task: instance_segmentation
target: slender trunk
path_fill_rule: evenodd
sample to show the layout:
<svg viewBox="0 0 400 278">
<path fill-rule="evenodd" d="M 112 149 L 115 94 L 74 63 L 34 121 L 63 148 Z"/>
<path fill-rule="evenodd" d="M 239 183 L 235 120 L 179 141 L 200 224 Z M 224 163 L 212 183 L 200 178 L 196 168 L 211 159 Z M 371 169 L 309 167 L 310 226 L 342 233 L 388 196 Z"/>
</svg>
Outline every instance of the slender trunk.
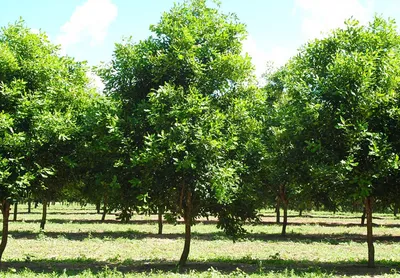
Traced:
<svg viewBox="0 0 400 278">
<path fill-rule="evenodd" d="M 372 216 L 372 205 L 373 201 L 372 197 L 367 197 L 365 200 L 365 204 L 367 220 L 367 234 L 368 254 L 368 267 L 372 268 L 375 267 L 375 253 L 373 241 L 373 237 Z"/>
<path fill-rule="evenodd" d="M 363 210 L 363 212 L 361 218 L 361 225 L 364 226 L 365 224 L 366 212 L 366 208 L 364 205 Z"/>
<path fill-rule="evenodd" d="M 101 209 L 101 202 L 99 201 L 97 202 L 96 203 L 96 208 L 97 214 L 100 214 L 101 212 L 100 213 Z"/>
<path fill-rule="evenodd" d="M 354 213 L 356 205 L 354 201 L 351 208 L 351 213 Z"/>
<path fill-rule="evenodd" d="M 18 206 L 18 202 L 16 202 L 15 201 L 14 206 L 13 221 L 17 221 Z"/>
<path fill-rule="evenodd" d="M 398 211 L 399 208 L 397 202 L 394 206 L 394 211 L 393 209 L 394 217 L 397 217 Z"/>
<path fill-rule="evenodd" d="M 0 246 L 0 263 L 2 259 L 2 256 L 6 247 L 8 238 L 8 228 L 9 222 L 10 208 L 10 204 L 7 200 L 3 200 L 2 203 L 1 210 L 3 218 L 3 225 L 2 236 Z"/>
<path fill-rule="evenodd" d="M 300 209 L 299 212 L 299 217 L 302 217 L 303 209 Z"/>
<path fill-rule="evenodd" d="M 31 213 L 31 200 L 29 200 L 28 203 L 28 213 Z"/>
<path fill-rule="evenodd" d="M 101 221 L 104 222 L 106 217 L 107 211 L 107 209 L 106 205 L 104 205 L 103 210 Z"/>
<path fill-rule="evenodd" d="M 287 220 L 288 212 L 287 214 L 288 206 L 288 200 L 286 194 L 286 189 L 284 185 L 280 186 L 280 197 L 283 207 L 284 214 L 283 219 L 282 230 L 281 234 L 282 236 L 286 236 Z"/>
<path fill-rule="evenodd" d="M 178 266 L 181 267 L 185 266 L 185 265 L 187 261 L 190 249 L 191 238 L 192 210 L 192 196 L 190 191 L 188 188 L 187 192 L 185 202 L 186 203 L 183 210 L 184 210 L 183 216 L 185 225 L 185 240 L 184 247 Z"/>
<path fill-rule="evenodd" d="M 105 220 L 105 219 L 107 212 L 107 199 L 105 195 L 104 200 L 103 212 L 101 220 L 103 223 Z"/>
<path fill-rule="evenodd" d="M 43 200 L 43 204 L 42 217 L 40 225 L 40 229 L 43 230 L 45 229 L 46 220 L 47 216 L 47 210 L 48 204 L 47 200 Z"/>
<path fill-rule="evenodd" d="M 282 230 L 281 234 L 282 236 L 286 236 L 287 221 L 288 213 L 288 204 L 287 202 L 283 202 L 283 210 L 284 214 L 283 219 Z"/>
<path fill-rule="evenodd" d="M 38 208 L 38 201 L 35 201 L 35 207 L 34 205 L 35 209 Z"/>
<path fill-rule="evenodd" d="M 277 196 L 276 201 L 276 209 L 275 207 L 276 215 L 276 223 L 280 223 L 280 196 Z"/>
<path fill-rule="evenodd" d="M 158 209 L 158 233 L 160 236 L 163 232 L 163 218 L 164 208 L 160 206 Z"/>
</svg>

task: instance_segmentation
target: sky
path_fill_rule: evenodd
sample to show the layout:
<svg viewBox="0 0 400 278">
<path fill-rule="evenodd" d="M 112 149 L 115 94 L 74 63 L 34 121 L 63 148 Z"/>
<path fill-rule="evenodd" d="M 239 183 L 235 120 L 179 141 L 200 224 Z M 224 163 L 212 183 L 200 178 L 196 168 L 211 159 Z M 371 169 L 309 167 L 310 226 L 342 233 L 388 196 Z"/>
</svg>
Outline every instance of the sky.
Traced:
<svg viewBox="0 0 400 278">
<path fill-rule="evenodd" d="M 90 65 L 97 65 L 102 61 L 107 62 L 111 59 L 115 43 L 121 42 L 123 38 L 131 36 L 134 41 L 145 39 L 150 35 L 149 26 L 158 22 L 163 12 L 168 12 L 175 2 L 183 2 L 179 0 L 26 0 L 0 0 L 0 27 L 16 21 L 21 17 L 25 20 L 26 24 L 35 31 L 41 30 L 46 32 L 52 42 L 61 45 L 62 53 L 74 57 L 78 60 L 87 60 Z M 393 18 L 400 24 L 400 0 L 395 0 L 220 0 L 222 13 L 235 13 L 241 22 L 247 25 L 248 37 L 243 43 L 244 51 L 250 55 L 256 68 L 256 73 L 259 77 L 271 62 L 277 67 L 282 65 L 292 56 L 296 54 L 297 49 L 311 39 L 323 36 L 330 30 L 334 28 L 342 27 L 345 19 L 352 17 L 365 24 L 372 19 L 374 15 L 381 15 L 385 18 Z"/>
</svg>

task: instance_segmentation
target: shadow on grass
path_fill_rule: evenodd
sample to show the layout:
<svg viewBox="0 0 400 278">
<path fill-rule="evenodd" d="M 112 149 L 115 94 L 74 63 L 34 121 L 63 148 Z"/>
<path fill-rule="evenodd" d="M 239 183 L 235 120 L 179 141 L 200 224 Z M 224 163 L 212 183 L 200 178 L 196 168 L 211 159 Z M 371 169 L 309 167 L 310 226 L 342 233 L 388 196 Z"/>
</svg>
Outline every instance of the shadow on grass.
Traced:
<svg viewBox="0 0 400 278">
<path fill-rule="evenodd" d="M 9 233 L 12 238 L 17 239 L 24 239 L 37 240 L 49 238 L 79 241 L 94 239 L 105 240 L 125 239 L 132 240 L 139 240 L 148 238 L 163 239 L 184 239 L 184 234 L 182 229 L 182 233 L 166 233 L 161 235 L 154 233 L 144 232 L 136 230 L 128 230 L 126 231 L 82 232 L 52 232 L 13 231 Z M 296 242 L 300 243 L 311 244 L 315 242 L 336 245 L 342 243 L 357 242 L 362 243 L 366 242 L 366 236 L 362 234 L 352 233 L 320 234 L 311 234 L 289 233 L 284 237 L 277 233 L 249 233 L 241 240 L 260 241 L 285 242 Z M 231 240 L 221 231 L 216 232 L 202 233 L 192 232 L 192 238 L 196 240 L 208 241 L 219 240 Z M 400 235 L 398 236 L 374 236 L 374 241 L 389 244 L 400 242 Z"/>
<path fill-rule="evenodd" d="M 355 215 L 318 215 L 304 214 L 300 216 L 298 215 L 288 215 L 288 218 L 300 218 L 300 219 L 304 218 L 329 219 L 361 219 L 361 217 L 362 213 L 361 212 L 359 216 Z M 373 216 L 373 219 L 380 219 L 378 220 L 390 219 L 394 220 L 398 218 L 393 216 L 387 217 Z M 276 214 L 262 214 L 261 212 L 260 216 L 263 217 L 272 218 L 276 219 Z"/>
<path fill-rule="evenodd" d="M 357 219 L 361 220 L 361 216 L 348 216 L 334 215 L 330 216 L 326 215 L 312 215 L 306 214 L 301 216 L 297 215 L 288 215 L 288 219 L 314 219 L 312 218 L 319 219 L 335 219 L 350 220 Z M 99 215 L 100 219 L 102 213 L 98 213 L 94 211 L 71 210 L 69 211 L 51 210 L 46 213 L 49 215 Z M 39 210 L 29 212 L 23 211 L 19 211 L 17 215 L 41 215 L 43 211 Z M 262 217 L 275 219 L 277 215 L 271 214 L 261 214 L 258 216 Z M 396 220 L 396 217 L 382 217 L 374 216 L 373 219 L 382 220 L 387 219 Z M 130 220 L 133 221 L 148 221 L 146 220 Z M 276 223 L 273 221 L 269 221 L 267 222 Z M 210 221 L 213 222 L 215 221 Z"/>
<path fill-rule="evenodd" d="M 178 269 L 175 261 L 171 261 L 155 260 L 151 261 L 141 260 L 129 260 L 114 262 L 99 261 L 85 258 L 76 258 L 78 259 L 56 260 L 36 260 L 23 262 L 21 261 L 11 261 L 1 263 L 0 270 L 5 271 L 11 269 L 15 272 L 26 271 L 26 269 L 35 273 L 51 273 L 73 275 L 79 275 L 89 269 L 92 273 L 100 273 L 112 269 L 120 274 L 131 273 L 162 273 L 181 272 L 185 273 L 194 271 L 200 273 L 215 271 L 226 274 L 238 273 L 238 268 L 242 274 L 243 272 L 247 274 L 288 273 L 300 274 L 310 273 L 344 275 L 350 276 L 357 275 L 381 275 L 397 273 L 400 269 L 399 262 L 393 261 L 376 261 L 376 268 L 368 268 L 366 261 L 352 262 L 341 261 L 337 262 L 322 262 L 303 260 L 285 260 L 278 258 L 274 258 L 263 260 L 244 258 L 240 259 L 222 258 L 218 258 L 204 262 L 193 261 L 189 261 L 185 267 Z"/>
<path fill-rule="evenodd" d="M 138 219 L 130 220 L 127 222 L 122 222 L 118 220 L 114 219 L 110 219 L 102 221 L 95 219 L 75 219 L 49 218 L 47 223 L 53 223 L 62 224 L 66 223 L 85 224 L 101 224 L 105 223 L 110 224 L 153 224 L 155 225 L 159 222 L 155 219 Z M 339 222 L 308 221 L 303 221 L 301 222 L 289 222 L 287 226 L 293 226 L 316 225 L 326 227 L 367 227 L 359 223 Z M 400 228 L 400 223 L 390 223 L 378 224 L 374 223 L 373 226 L 375 227 L 396 228 Z M 217 225 L 219 221 L 215 220 L 201 220 L 196 222 L 199 224 L 208 225 Z M 263 220 L 256 223 L 256 225 L 282 225 L 282 223 L 278 223 L 278 224 L 274 221 L 267 221 Z M 40 223 L 40 219 L 29 219 L 25 220 L 18 220 L 15 222 L 36 223 Z M 183 221 L 178 221 L 178 224 L 183 224 Z"/>
<path fill-rule="evenodd" d="M 54 211 L 50 211 L 46 213 L 49 215 L 95 215 L 95 214 L 99 215 L 100 218 L 101 216 L 101 214 L 97 213 L 98 212 L 88 211 L 86 212 L 81 210 L 77 211 L 72 211 L 74 210 L 68 211 L 60 211 L 56 210 Z M 31 212 L 18 212 L 18 215 L 42 215 L 42 211 L 33 211 Z"/>
</svg>

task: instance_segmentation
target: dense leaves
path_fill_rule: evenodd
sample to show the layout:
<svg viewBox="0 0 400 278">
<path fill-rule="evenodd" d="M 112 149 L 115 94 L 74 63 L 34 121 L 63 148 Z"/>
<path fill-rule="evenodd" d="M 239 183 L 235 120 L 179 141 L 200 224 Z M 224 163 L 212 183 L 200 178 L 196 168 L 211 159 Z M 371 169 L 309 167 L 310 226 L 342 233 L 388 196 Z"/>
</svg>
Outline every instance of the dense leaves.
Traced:
<svg viewBox="0 0 400 278">
<path fill-rule="evenodd" d="M 290 162 L 289 166 L 294 167 L 292 173 L 296 175 L 306 170 L 300 177 L 310 177 L 309 182 L 302 182 L 301 189 L 313 188 L 319 195 L 326 207 L 336 209 L 340 204 L 352 199 L 356 201 L 367 197 L 366 204 L 372 205 L 371 196 L 378 197 L 383 191 L 396 186 L 392 181 L 398 175 L 399 93 L 400 54 L 399 50 L 399 37 L 394 23 L 377 17 L 366 27 L 353 20 L 346 21 L 346 28 L 335 30 L 326 38 L 309 42 L 275 77 L 279 81 L 270 85 L 280 88 L 279 113 L 285 137 L 291 139 L 283 141 L 283 146 L 289 146 L 289 152 L 296 160 L 292 162 L 284 156 L 283 163 Z M 298 181 L 297 176 L 292 176 L 289 180 Z"/>
<path fill-rule="evenodd" d="M 231 117 L 235 113 L 246 113 L 245 109 L 233 111 L 245 99 L 252 96 L 244 87 L 252 82 L 252 66 L 249 59 L 241 55 L 241 42 L 245 37 L 245 26 L 238 22 L 235 16 L 222 14 L 217 8 L 211 8 L 206 5 L 206 1 L 189 1 L 172 8 L 170 12 L 164 13 L 159 23 L 150 27 L 153 35 L 146 40 L 135 44 L 128 41 L 122 44 L 117 44 L 112 65 L 99 70 L 106 84 L 106 93 L 120 101 L 122 106 L 121 119 L 121 128 L 124 132 L 124 161 L 128 163 L 130 176 L 124 182 L 132 185 L 131 193 L 139 188 L 141 199 L 151 207 L 165 207 L 173 218 L 182 217 L 189 226 L 193 223 L 193 219 L 200 215 L 229 216 L 232 221 L 236 221 L 234 208 L 229 213 L 221 214 L 225 206 L 232 203 L 240 185 L 240 173 L 244 166 L 235 153 L 239 145 L 238 128 Z M 234 235 L 240 230 L 234 225 L 230 225 L 229 231 Z M 221 226 L 228 228 L 228 220 L 221 222 Z M 250 211 L 242 215 L 254 215 Z M 131 203 L 136 200 L 130 196 Z"/>
<path fill-rule="evenodd" d="M 174 221 L 182 217 L 185 223 L 185 245 L 179 265 L 185 265 L 190 249 L 191 227 L 199 217 L 217 217 L 218 226 L 235 239 L 244 234 L 243 224 L 257 219 L 257 211 L 266 206 L 283 206 L 285 218 L 282 232 L 284 236 L 289 204 L 299 210 L 322 207 L 334 211 L 365 205 L 368 218 L 370 251 L 372 247 L 372 204 L 376 203 L 381 209 L 399 208 L 399 151 L 400 38 L 394 22 L 377 17 L 366 27 L 353 19 L 346 21 L 346 28 L 334 30 L 324 38 L 310 41 L 285 66 L 266 76 L 266 87 L 257 88 L 250 58 L 242 53 L 242 43 L 246 36 L 245 26 L 232 14 L 223 14 L 216 2 L 211 6 L 204 0 L 193 0 L 177 4 L 162 16 L 157 24 L 150 26 L 151 36 L 134 44 L 131 37 L 116 45 L 112 61 L 95 69 L 105 83 L 104 94 L 98 94 L 91 88 L 86 63 L 58 55 L 58 46 L 52 45 L 44 33 L 34 34 L 20 21 L 0 30 L 0 197 L 2 202 L 3 224 L 7 223 L 10 201 L 29 195 L 46 202 L 51 199 L 64 199 L 103 205 L 103 220 L 107 212 L 118 211 L 119 219 L 127 222 L 134 213 L 159 213 L 160 222 L 164 213 L 167 220 Z M 6 242 L 0 243 L 0 258 Z"/>
<path fill-rule="evenodd" d="M 2 29 L 0 36 L 0 42 L 2 53 L 0 104 L 1 116 L 1 157 L 3 162 L 2 181 L 2 198 L 12 197 L 27 186 L 34 180 L 42 180 L 53 174 L 57 164 L 62 162 L 63 155 L 70 151 L 70 143 L 81 129 L 80 124 L 85 116 L 84 110 L 89 104 L 89 95 L 85 92 L 87 80 L 85 64 L 76 62 L 70 58 L 57 56 L 57 48 L 50 43 L 44 34 L 34 34 L 20 22 Z"/>
<path fill-rule="evenodd" d="M 71 158 L 77 153 L 88 127 L 93 124 L 88 120 L 93 110 L 93 105 L 100 101 L 100 97 L 89 86 L 86 65 L 68 57 L 61 57 L 58 53 L 58 47 L 51 44 L 44 33 L 34 34 L 24 25 L 23 20 L 0 30 L 0 142 L 1 146 L 0 153 L 0 196 L 2 200 L 2 216 L 6 217 L 10 200 L 17 199 L 31 193 L 37 198 L 44 201 L 59 196 L 62 186 L 73 181 Z M 5 245 L 6 230 L 3 226 L 2 254 Z"/>
</svg>

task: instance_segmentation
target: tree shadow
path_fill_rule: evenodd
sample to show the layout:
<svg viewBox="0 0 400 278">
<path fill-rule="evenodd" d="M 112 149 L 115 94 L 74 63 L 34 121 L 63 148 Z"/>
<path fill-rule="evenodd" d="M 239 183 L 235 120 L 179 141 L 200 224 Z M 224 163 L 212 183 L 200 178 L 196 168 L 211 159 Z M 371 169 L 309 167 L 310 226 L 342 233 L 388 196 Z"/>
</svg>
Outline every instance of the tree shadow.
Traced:
<svg viewBox="0 0 400 278">
<path fill-rule="evenodd" d="M 25 231 L 10 231 L 9 234 L 12 238 L 17 239 L 26 239 L 33 240 L 49 238 L 60 238 L 68 240 L 76 241 L 80 241 L 92 239 L 111 240 L 123 238 L 124 239 L 135 240 L 139 240 L 147 238 L 160 239 L 179 239 L 184 238 L 184 233 L 167 233 L 161 234 L 151 233 L 134 230 L 128 230 L 126 231 L 117 231 L 91 232 L 56 232 L 48 231 L 50 232 L 43 231 L 39 232 Z M 222 231 L 219 232 L 211 233 L 200 233 L 192 232 L 192 239 L 204 240 L 229 239 Z"/>
<path fill-rule="evenodd" d="M 70 212 L 62 211 L 49 211 L 48 210 L 47 215 L 99 215 L 100 218 L 101 216 L 102 215 L 96 212 L 88 211 L 89 212 L 79 211 L 68 211 Z M 42 215 L 42 210 L 38 211 L 24 212 L 25 211 L 18 212 L 18 215 Z"/>
<path fill-rule="evenodd" d="M 326 215 L 301 215 L 303 216 L 293 215 L 287 217 L 292 218 L 308 218 L 333 219 L 361 219 L 361 212 L 359 216 L 354 216 L 336 215 L 330 215 L 332 216 Z M 376 216 L 373 216 L 373 219 L 381 220 L 388 219 L 396 219 L 392 217 L 388 218 Z"/>
<path fill-rule="evenodd" d="M 182 233 L 169 233 L 159 234 L 130 229 L 125 231 L 81 232 L 60 232 L 44 231 L 40 232 L 26 231 L 10 231 L 10 236 L 15 239 L 25 239 L 34 240 L 46 238 L 60 238 L 75 241 L 80 241 L 93 239 L 108 240 L 114 240 L 120 238 L 131 240 L 152 239 L 184 239 L 184 234 L 182 229 Z M 358 242 L 362 243 L 366 241 L 366 236 L 362 234 L 352 233 L 322 234 L 310 234 L 288 233 L 285 237 L 278 233 L 248 233 L 238 241 L 244 241 L 248 240 L 253 241 L 292 242 L 311 244 L 316 242 L 321 243 L 336 245 L 341 243 Z M 192 232 L 192 238 L 195 240 L 205 241 L 224 240 L 231 240 L 222 230 L 216 232 L 202 233 Z M 374 241 L 386 244 L 391 244 L 400 242 L 400 236 L 388 236 L 374 236 Z"/>
<path fill-rule="evenodd" d="M 152 224 L 156 225 L 159 221 L 155 219 L 140 219 L 130 220 L 127 222 L 123 222 L 119 220 L 115 219 L 109 219 L 102 221 L 99 219 L 70 219 L 54 218 L 50 218 L 46 220 L 49 223 L 64 224 L 64 223 L 87 224 L 123 224 L 135 224 L 139 225 L 144 224 Z M 359 223 L 339 222 L 310 221 L 303 221 L 301 222 L 289 222 L 287 226 L 295 226 L 314 225 L 326 227 L 367 227 Z M 400 223 L 373 223 L 374 227 L 400 228 Z M 282 225 L 282 223 L 277 223 L 274 221 L 269 221 L 264 220 L 253 223 L 249 223 L 249 225 Z M 198 220 L 195 224 L 210 225 L 217 225 L 219 221 L 215 220 Z M 18 219 L 20 220 L 10 222 L 40 223 L 40 219 L 28 219 L 24 220 Z M 178 220 L 176 224 L 183 224 L 183 220 Z"/>
<path fill-rule="evenodd" d="M 123 274 L 132 273 L 148 273 L 152 272 L 173 273 L 188 273 L 194 271 L 201 273 L 217 271 L 224 274 L 233 274 L 239 272 L 249 274 L 287 273 L 302 276 L 307 273 L 328 274 L 352 276 L 357 275 L 369 276 L 391 274 L 399 271 L 399 262 L 395 261 L 376 261 L 376 268 L 367 268 L 367 261 L 351 262 L 344 261 L 334 262 L 323 262 L 304 260 L 287 260 L 276 258 L 261 260 L 244 258 L 234 259 L 218 258 L 204 262 L 194 261 L 189 261 L 185 267 L 177 268 L 176 261 L 155 260 L 151 261 L 145 260 L 128 260 L 116 262 L 99 261 L 92 259 L 79 259 L 35 260 L 22 262 L 22 261 L 1 262 L 0 267 L 0 271 L 6 271 L 11 268 L 15 272 L 25 271 L 27 269 L 34 273 L 46 273 L 65 274 L 69 276 L 81 274 L 88 270 L 95 274 L 109 270 Z"/>
<path fill-rule="evenodd" d="M 49 211 L 51 212 L 47 212 L 47 214 L 53 215 L 99 215 L 99 217 L 101 217 L 101 213 L 99 213 L 91 211 L 68 211 L 70 212 L 62 211 Z"/>
<path fill-rule="evenodd" d="M 280 234 L 254 233 L 250 233 L 245 237 L 251 240 L 272 241 L 278 242 L 281 241 L 286 241 L 303 243 L 307 243 L 311 244 L 316 242 L 328 244 L 337 245 L 341 243 L 345 243 L 354 242 L 362 243 L 366 242 L 366 235 L 354 233 L 346 233 L 324 234 L 311 234 L 289 233 L 285 236 L 283 236 Z M 374 235 L 374 241 L 389 244 L 400 242 L 400 236 L 378 236 Z"/>
<path fill-rule="evenodd" d="M 359 216 L 353 215 L 318 215 L 306 214 L 302 214 L 301 216 L 297 214 L 292 214 L 288 215 L 288 218 L 317 218 L 324 219 L 360 219 L 361 217 L 361 212 Z M 276 218 L 276 214 L 268 214 L 262 213 L 258 215 L 262 217 L 272 218 L 274 219 Z M 383 219 L 379 217 L 374 217 L 372 218 L 379 219 Z"/>
<path fill-rule="evenodd" d="M 334 222 L 312 221 L 303 221 L 301 222 L 288 222 L 288 226 L 296 226 L 313 225 L 327 227 L 366 227 L 366 225 L 361 225 L 360 223 L 338 222 Z M 372 225 L 375 227 L 398 228 L 400 228 L 400 223 L 374 223 Z M 261 221 L 257 223 L 260 225 L 282 225 L 282 223 L 277 223 L 274 221 Z"/>
</svg>

